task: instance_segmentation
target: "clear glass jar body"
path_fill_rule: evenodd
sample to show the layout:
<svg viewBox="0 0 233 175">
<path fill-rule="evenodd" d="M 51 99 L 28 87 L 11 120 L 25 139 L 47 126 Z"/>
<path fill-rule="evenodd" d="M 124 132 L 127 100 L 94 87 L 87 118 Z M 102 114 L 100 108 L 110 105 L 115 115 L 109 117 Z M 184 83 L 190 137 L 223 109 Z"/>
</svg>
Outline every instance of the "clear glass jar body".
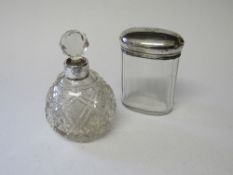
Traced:
<svg viewBox="0 0 233 175">
<path fill-rule="evenodd" d="M 123 50 L 122 55 L 122 103 L 127 107 L 131 109 L 142 113 L 160 115 L 168 113 L 173 110 L 174 93 L 177 73 L 179 58 L 164 60 L 143 58 L 130 55 L 126 54 Z"/>
</svg>

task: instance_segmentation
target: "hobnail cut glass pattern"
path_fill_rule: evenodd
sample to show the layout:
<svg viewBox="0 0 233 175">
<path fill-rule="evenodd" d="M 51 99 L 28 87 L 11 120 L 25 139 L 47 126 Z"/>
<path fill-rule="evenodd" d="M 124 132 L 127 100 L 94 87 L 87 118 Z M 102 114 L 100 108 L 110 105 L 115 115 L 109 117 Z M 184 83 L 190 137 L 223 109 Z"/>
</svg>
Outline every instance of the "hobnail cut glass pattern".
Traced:
<svg viewBox="0 0 233 175">
<path fill-rule="evenodd" d="M 49 123 L 52 127 L 56 131 L 62 135 L 72 140 L 82 142 L 86 142 L 91 141 L 103 135 L 110 130 L 113 120 L 115 117 L 116 106 L 114 94 L 110 86 L 94 71 L 90 70 L 89 76 L 82 80 L 77 81 L 68 79 L 64 76 L 64 72 L 60 74 L 55 82 L 50 88 L 47 95 L 46 106 L 45 110 L 47 119 Z"/>
</svg>

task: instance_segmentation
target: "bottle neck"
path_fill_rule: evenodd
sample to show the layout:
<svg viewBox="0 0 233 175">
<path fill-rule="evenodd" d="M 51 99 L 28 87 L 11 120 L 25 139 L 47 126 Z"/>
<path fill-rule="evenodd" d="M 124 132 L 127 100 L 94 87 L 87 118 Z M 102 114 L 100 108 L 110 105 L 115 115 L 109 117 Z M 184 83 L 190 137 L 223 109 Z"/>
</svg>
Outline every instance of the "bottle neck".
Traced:
<svg viewBox="0 0 233 175">
<path fill-rule="evenodd" d="M 76 59 L 78 60 L 69 58 L 65 61 L 64 65 L 64 69 L 65 77 L 72 80 L 81 80 L 87 78 L 89 74 L 89 67 L 88 60 L 86 58 L 82 57 L 83 58 Z"/>
</svg>

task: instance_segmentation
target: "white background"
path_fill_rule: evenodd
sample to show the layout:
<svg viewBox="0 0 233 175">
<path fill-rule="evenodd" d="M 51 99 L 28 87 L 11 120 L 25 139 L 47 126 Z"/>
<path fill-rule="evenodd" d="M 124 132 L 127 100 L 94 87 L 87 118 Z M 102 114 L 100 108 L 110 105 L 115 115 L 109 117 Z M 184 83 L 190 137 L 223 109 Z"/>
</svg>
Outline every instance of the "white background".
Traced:
<svg viewBox="0 0 233 175">
<path fill-rule="evenodd" d="M 128 1 L 124 0 L 112 1 L 106 0 L 98 1 L 58 0 L 54 1 L 42 0 L 34 1 L 0 0 L 0 143 L 0 175 L 64 175 L 68 174 L 83 175 L 89 174 L 104 175 L 148 175 L 233 175 L 233 169 L 233 41 L 233 0 L 209 1 L 177 1 L 157 0 Z M 98 72 L 112 87 L 116 95 L 118 107 L 118 120 L 111 133 L 105 137 L 94 142 L 82 144 L 69 141 L 56 134 L 49 126 L 44 115 L 45 98 L 47 91 L 59 72 L 63 71 L 63 62 L 65 58 L 58 45 L 61 34 L 67 30 L 76 28 L 88 35 L 90 46 L 86 56 L 90 62 L 90 66 Z M 120 49 L 118 37 L 122 30 L 134 26 L 149 26 L 166 28 L 180 33 L 186 41 L 179 68 L 174 111 L 167 115 L 161 117 L 149 116 L 133 112 L 123 107 L 120 101 L 121 77 L 120 73 L 121 67 Z"/>
</svg>

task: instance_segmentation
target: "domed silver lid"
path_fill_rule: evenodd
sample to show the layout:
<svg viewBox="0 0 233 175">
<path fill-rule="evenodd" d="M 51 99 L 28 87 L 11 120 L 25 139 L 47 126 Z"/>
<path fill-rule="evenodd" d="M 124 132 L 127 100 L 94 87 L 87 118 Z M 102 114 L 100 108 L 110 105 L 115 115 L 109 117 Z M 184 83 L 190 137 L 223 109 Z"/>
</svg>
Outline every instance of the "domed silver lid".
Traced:
<svg viewBox="0 0 233 175">
<path fill-rule="evenodd" d="M 184 42 L 183 38 L 178 34 L 174 32 L 164 29 L 157 28 L 141 27 L 133 27 L 135 28 L 130 28 L 122 32 L 120 36 L 121 45 L 122 51 L 126 53 L 127 54 L 139 57 L 155 59 L 160 59 L 165 60 L 170 59 L 174 59 L 180 56 L 182 48 L 183 48 Z"/>
</svg>

